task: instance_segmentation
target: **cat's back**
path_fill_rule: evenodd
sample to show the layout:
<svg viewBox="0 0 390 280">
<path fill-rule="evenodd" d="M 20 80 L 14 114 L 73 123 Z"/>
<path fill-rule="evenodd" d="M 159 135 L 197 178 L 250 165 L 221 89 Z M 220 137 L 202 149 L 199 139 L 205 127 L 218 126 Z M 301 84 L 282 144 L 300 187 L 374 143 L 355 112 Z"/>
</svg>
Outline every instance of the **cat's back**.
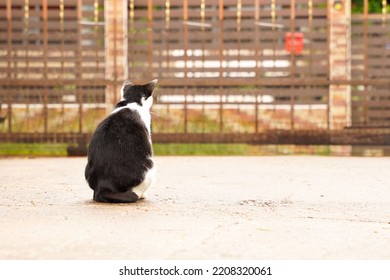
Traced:
<svg viewBox="0 0 390 280">
<path fill-rule="evenodd" d="M 89 156 L 93 157 L 98 156 L 103 159 L 108 160 L 113 157 L 117 160 L 119 160 L 119 154 L 123 157 L 128 157 L 130 156 L 143 158 L 147 156 L 151 156 L 152 152 L 149 133 L 139 113 L 126 107 L 122 107 L 116 112 L 114 112 L 104 119 L 97 127 L 91 139 L 89 150 Z"/>
</svg>

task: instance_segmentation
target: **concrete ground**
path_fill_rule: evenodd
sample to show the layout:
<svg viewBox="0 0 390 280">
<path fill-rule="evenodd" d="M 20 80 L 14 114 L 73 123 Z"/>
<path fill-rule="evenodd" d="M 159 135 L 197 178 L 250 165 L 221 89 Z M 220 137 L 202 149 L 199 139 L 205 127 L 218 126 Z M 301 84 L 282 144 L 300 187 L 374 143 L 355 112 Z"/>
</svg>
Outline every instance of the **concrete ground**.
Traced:
<svg viewBox="0 0 390 280">
<path fill-rule="evenodd" d="M 157 183 L 151 190 L 147 199 L 134 204 L 117 205 L 96 203 L 91 200 L 92 194 L 83 177 L 86 158 L 74 158 L 0 159 L 0 259 L 390 259 L 390 158 L 373 158 L 280 156 L 276 157 L 156 157 L 158 169 Z"/>
</svg>

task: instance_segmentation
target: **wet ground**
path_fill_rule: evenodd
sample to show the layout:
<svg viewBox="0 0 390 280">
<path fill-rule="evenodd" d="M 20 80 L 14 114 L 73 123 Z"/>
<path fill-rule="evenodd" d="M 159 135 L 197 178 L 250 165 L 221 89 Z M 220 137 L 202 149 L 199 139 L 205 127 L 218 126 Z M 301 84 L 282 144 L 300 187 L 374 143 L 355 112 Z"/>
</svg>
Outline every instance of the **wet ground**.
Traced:
<svg viewBox="0 0 390 280">
<path fill-rule="evenodd" d="M 113 205 L 96 203 L 91 200 L 92 194 L 83 177 L 86 158 L 43 158 L 31 159 L 9 158 L 0 159 L 0 259 L 390 259 L 390 158 L 291 156 L 272 157 L 157 157 L 157 184 L 151 189 L 147 199 L 134 204 Z"/>
</svg>

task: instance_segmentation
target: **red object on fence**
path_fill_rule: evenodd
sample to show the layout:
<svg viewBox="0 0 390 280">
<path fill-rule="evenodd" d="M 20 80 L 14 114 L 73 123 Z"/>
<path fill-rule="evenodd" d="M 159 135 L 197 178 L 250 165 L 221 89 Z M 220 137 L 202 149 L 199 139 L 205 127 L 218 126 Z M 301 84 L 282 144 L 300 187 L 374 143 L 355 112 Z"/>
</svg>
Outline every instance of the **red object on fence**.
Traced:
<svg viewBox="0 0 390 280">
<path fill-rule="evenodd" d="M 297 55 L 301 54 L 303 50 L 303 33 L 299 32 L 293 32 L 295 33 L 287 32 L 285 36 L 285 50 L 288 52 L 294 51 L 292 52 L 296 55 Z"/>
</svg>

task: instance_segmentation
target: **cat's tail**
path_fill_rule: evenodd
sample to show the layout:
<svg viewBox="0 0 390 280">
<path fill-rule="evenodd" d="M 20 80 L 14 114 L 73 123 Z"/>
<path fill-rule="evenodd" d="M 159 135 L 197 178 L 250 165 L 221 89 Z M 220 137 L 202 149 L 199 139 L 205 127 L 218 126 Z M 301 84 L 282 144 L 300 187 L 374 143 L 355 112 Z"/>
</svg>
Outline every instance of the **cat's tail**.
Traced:
<svg viewBox="0 0 390 280">
<path fill-rule="evenodd" d="M 94 191 L 94 200 L 98 202 L 113 203 L 131 203 L 135 202 L 140 198 L 131 190 L 124 192 L 113 192 L 106 190 L 102 191 Z"/>
<path fill-rule="evenodd" d="M 130 203 L 135 202 L 139 199 L 138 195 L 131 190 L 130 190 L 123 192 L 118 191 L 109 180 L 100 180 L 98 183 L 97 187 L 94 191 L 94 200 L 98 202 L 113 203 Z"/>
</svg>

